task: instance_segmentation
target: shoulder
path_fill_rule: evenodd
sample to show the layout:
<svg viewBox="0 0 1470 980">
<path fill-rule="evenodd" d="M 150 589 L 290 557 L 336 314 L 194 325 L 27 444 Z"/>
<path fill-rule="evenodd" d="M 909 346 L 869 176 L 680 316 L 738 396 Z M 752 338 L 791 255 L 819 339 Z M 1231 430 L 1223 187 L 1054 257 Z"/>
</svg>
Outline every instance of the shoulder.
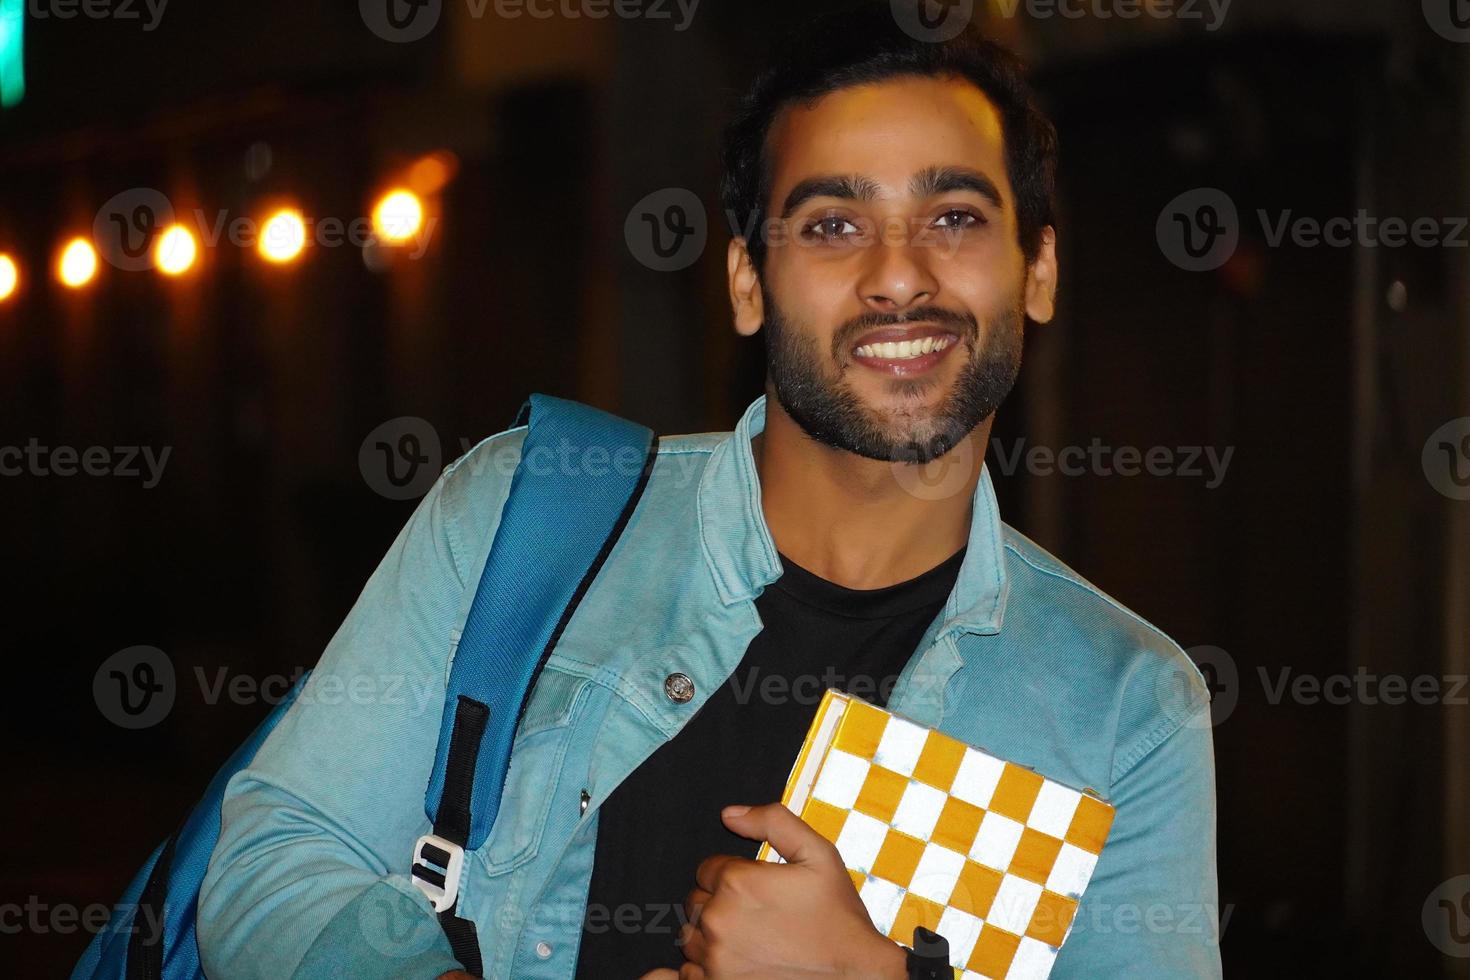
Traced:
<svg viewBox="0 0 1470 980">
<path fill-rule="evenodd" d="M 462 575 L 468 575 L 492 540 L 510 489 L 511 480 L 521 459 L 528 426 L 520 425 L 489 435 L 445 467 L 435 488 L 430 493 L 439 512 L 452 553 Z M 695 488 L 712 452 L 733 433 L 715 431 L 660 436 L 648 491 L 662 498 Z"/>
<path fill-rule="evenodd" d="M 1025 535 L 1005 524 L 1003 535 L 1009 589 L 1003 631 L 1016 630 L 1023 636 L 1044 638 L 1063 652 L 1072 681 L 1084 688 L 1084 700 L 1113 725 L 1112 780 L 1116 781 L 1180 728 L 1197 723 L 1201 712 L 1208 712 L 1209 691 L 1197 666 L 1179 644 L 1147 620 L 1112 597 Z"/>
</svg>

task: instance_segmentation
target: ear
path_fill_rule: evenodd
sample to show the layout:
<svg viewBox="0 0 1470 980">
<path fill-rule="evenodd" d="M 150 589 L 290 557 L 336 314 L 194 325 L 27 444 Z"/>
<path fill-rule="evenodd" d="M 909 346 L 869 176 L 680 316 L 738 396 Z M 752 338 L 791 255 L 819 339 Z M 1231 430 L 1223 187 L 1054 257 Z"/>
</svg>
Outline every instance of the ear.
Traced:
<svg viewBox="0 0 1470 980">
<path fill-rule="evenodd" d="M 763 300 L 759 277 L 749 253 L 744 238 L 738 237 L 731 240 L 727 253 L 727 271 L 735 330 L 742 336 L 752 336 L 758 331 L 764 320 Z"/>
<path fill-rule="evenodd" d="M 1029 266 L 1025 294 L 1025 304 L 1027 316 L 1036 323 L 1047 323 L 1053 318 L 1055 311 L 1055 300 L 1057 285 L 1056 233 L 1053 227 L 1049 225 L 1042 229 L 1042 241 L 1036 260 Z"/>
</svg>

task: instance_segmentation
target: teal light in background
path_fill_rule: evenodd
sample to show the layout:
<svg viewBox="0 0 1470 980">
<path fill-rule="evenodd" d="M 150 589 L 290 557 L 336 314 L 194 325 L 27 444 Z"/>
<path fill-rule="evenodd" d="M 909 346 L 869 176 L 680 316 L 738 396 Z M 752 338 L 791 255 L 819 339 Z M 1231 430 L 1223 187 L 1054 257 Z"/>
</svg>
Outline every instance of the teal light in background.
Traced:
<svg viewBox="0 0 1470 980">
<path fill-rule="evenodd" d="M 17 105 L 24 97 L 25 89 L 23 49 L 25 0 L 0 0 L 0 107 L 7 108 Z"/>
</svg>

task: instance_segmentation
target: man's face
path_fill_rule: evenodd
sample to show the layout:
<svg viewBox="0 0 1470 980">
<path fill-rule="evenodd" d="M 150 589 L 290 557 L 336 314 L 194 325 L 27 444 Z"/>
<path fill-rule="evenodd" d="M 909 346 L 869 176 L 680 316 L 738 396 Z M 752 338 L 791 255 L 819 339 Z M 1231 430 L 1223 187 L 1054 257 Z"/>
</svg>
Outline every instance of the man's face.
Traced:
<svg viewBox="0 0 1470 980">
<path fill-rule="evenodd" d="M 1027 267 L 1019 246 L 999 115 L 984 94 L 967 81 L 901 78 L 832 92 L 814 106 L 789 108 L 773 126 L 768 147 L 773 171 L 767 258 L 760 285 L 771 384 L 780 403 L 807 433 L 824 444 L 877 460 L 926 462 L 947 452 L 996 409 L 1014 382 L 1020 364 Z"/>
</svg>

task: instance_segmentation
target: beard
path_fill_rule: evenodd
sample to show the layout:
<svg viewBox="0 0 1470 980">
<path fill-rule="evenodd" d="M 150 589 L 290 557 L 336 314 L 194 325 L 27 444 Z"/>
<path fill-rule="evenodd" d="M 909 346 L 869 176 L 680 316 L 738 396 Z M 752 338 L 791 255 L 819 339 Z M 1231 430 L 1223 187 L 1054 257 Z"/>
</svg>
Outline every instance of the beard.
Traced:
<svg viewBox="0 0 1470 980">
<path fill-rule="evenodd" d="M 989 318 L 982 332 L 974 316 L 936 308 L 922 309 L 902 317 L 872 313 L 850 322 L 836 332 L 830 354 L 831 362 L 841 361 L 845 347 L 869 329 L 915 321 L 935 322 L 957 334 L 966 359 L 958 378 L 937 409 L 903 408 L 884 414 L 868 407 L 841 376 L 832 379 L 826 372 L 818 340 L 811 332 L 792 326 L 762 284 L 766 316 L 768 374 L 778 402 L 811 438 L 824 445 L 879 461 L 925 464 L 946 454 L 997 409 L 1012 389 L 1021 364 L 1024 311 L 1020 305 Z M 940 382 L 926 377 L 892 379 L 890 391 L 917 402 L 918 396 Z"/>
</svg>

